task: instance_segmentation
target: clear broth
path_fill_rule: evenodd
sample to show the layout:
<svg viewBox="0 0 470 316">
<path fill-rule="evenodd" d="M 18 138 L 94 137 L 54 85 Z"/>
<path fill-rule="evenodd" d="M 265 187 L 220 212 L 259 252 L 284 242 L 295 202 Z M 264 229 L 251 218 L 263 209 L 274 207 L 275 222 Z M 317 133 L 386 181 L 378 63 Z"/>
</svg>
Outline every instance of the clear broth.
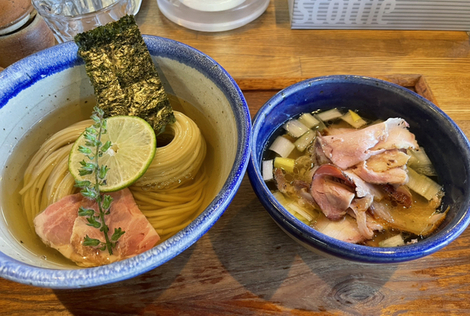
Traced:
<svg viewBox="0 0 470 316">
<path fill-rule="evenodd" d="M 90 117 L 95 101 L 93 96 L 75 103 L 71 102 L 54 111 L 36 123 L 17 144 L 12 151 L 14 153 L 9 157 L 2 182 L 7 183 L 12 183 L 16 185 L 4 185 L 0 194 L 1 198 L 0 206 L 2 214 L 8 227 L 10 234 L 29 252 L 40 258 L 67 268 L 74 267 L 78 268 L 74 263 L 52 248 L 46 246 L 31 228 L 22 209 L 22 202 L 19 192 L 23 186 L 22 178 L 25 170 L 30 160 L 42 144 L 46 140 L 56 132 L 72 124 Z M 188 102 L 169 94 L 169 96 L 173 109 L 184 113 L 194 120 L 203 134 L 207 144 L 207 153 L 204 165 L 210 180 L 213 175 L 210 166 L 214 165 L 216 158 L 217 143 L 212 135 L 216 135 L 215 127 L 210 124 L 205 116 L 201 112 Z M 217 181 L 209 181 L 206 190 L 206 199 L 203 204 L 204 209 L 215 196 L 220 188 L 217 187 Z M 30 156 L 24 153 L 31 153 Z"/>
</svg>

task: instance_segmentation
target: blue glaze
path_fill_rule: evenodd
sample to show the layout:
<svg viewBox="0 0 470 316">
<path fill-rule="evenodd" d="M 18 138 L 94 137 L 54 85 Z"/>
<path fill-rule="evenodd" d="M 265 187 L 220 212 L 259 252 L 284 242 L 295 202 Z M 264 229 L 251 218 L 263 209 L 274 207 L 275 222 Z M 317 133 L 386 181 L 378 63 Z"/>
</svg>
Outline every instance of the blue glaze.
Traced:
<svg viewBox="0 0 470 316">
<path fill-rule="evenodd" d="M 28 88 L 36 82 L 46 77 L 77 65 L 84 64 L 83 60 L 77 58 L 77 46 L 72 42 L 68 42 L 31 55 L 27 58 L 15 63 L 8 67 L 0 73 L 0 109 L 13 97 L 23 90 Z"/>
<path fill-rule="evenodd" d="M 245 98 L 234 80 L 216 61 L 199 51 L 184 44 L 168 39 L 152 36 L 143 36 L 151 55 L 165 57 L 178 61 L 196 69 L 216 84 L 226 96 L 229 101 L 234 114 L 237 126 L 238 149 L 233 166 L 227 179 L 219 193 L 201 215 L 184 229 L 166 241 L 150 250 L 132 258 L 100 267 L 92 268 L 67 270 L 38 268 L 15 260 L 0 252 L 0 276 L 13 281 L 36 286 L 60 289 L 91 287 L 119 281 L 134 277 L 153 269 L 172 259 L 189 247 L 205 234 L 220 217 L 232 201 L 241 183 L 248 164 L 251 139 L 251 120 L 249 110 Z M 12 98 L 35 83 L 50 75 L 55 74 L 84 63 L 77 56 L 77 46 L 72 41 L 40 52 L 18 62 L 0 72 L 0 110 Z"/>
<path fill-rule="evenodd" d="M 248 169 L 248 176 L 255 192 L 270 215 L 280 226 L 301 243 L 317 250 L 340 258 L 367 263 L 393 263 L 416 259 L 430 254 L 441 249 L 457 238 L 470 223 L 470 187 L 467 182 L 470 177 L 470 146 L 468 140 L 456 124 L 442 111 L 426 99 L 403 87 L 380 80 L 356 76 L 329 76 L 306 80 L 288 87 L 275 95 L 259 110 L 254 119 L 250 163 Z M 272 195 L 263 180 L 260 168 L 263 152 L 272 134 L 290 118 L 301 113 L 320 109 L 325 110 L 337 107 L 356 109 L 372 118 L 385 119 L 392 117 L 403 117 L 410 125 L 410 131 L 415 134 L 419 144 L 424 147 L 433 162 L 439 177 L 439 182 L 444 185 L 445 192 L 444 207 L 450 207 L 447 217 L 438 230 L 429 237 L 418 243 L 401 247 L 387 248 L 370 247 L 343 242 L 327 236 L 304 224 L 288 213 Z"/>
</svg>

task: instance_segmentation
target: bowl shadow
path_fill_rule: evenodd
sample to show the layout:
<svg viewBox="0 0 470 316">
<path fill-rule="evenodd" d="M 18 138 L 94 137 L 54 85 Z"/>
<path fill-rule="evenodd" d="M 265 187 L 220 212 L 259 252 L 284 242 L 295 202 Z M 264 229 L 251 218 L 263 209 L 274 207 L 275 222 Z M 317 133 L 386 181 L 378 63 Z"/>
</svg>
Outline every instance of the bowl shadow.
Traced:
<svg viewBox="0 0 470 316">
<path fill-rule="evenodd" d="M 388 297 L 384 284 L 388 282 L 396 270 L 398 265 L 393 264 L 381 265 L 371 265 L 323 256 L 306 249 L 286 235 L 269 216 L 252 190 L 246 175 L 240 189 L 226 212 L 201 240 L 170 261 L 144 274 L 128 280 L 92 288 L 72 290 L 54 290 L 53 292 L 68 311 L 75 315 L 96 315 L 135 314 L 152 310 L 172 312 L 198 307 L 207 303 L 207 297 L 221 302 L 246 298 L 279 304 L 286 308 L 315 311 L 321 311 L 323 306 L 340 306 L 354 314 L 356 310 L 373 311 Z M 191 287 L 204 286 L 195 294 Z M 227 285 L 228 280 L 236 281 Z"/>
<path fill-rule="evenodd" d="M 168 262 L 148 272 L 134 278 L 101 286 L 82 289 L 53 290 L 53 292 L 67 310 L 74 315 L 117 315 L 130 314 L 134 315 L 140 311 L 144 310 L 146 306 L 151 305 L 168 288 L 174 283 L 184 279 L 181 272 L 190 259 L 196 245 L 192 246 Z"/>
<path fill-rule="evenodd" d="M 225 215 L 209 233 L 213 248 L 221 263 L 231 276 L 247 290 L 260 299 L 282 303 L 283 307 L 307 310 L 319 310 L 318 301 L 323 301 L 325 306 L 345 306 L 353 311 L 358 308 L 376 307 L 378 302 L 384 299 L 383 287 L 390 279 L 399 265 L 395 264 L 371 265 L 320 255 L 305 248 L 286 235 L 269 216 L 248 184 L 244 183 Z"/>
</svg>

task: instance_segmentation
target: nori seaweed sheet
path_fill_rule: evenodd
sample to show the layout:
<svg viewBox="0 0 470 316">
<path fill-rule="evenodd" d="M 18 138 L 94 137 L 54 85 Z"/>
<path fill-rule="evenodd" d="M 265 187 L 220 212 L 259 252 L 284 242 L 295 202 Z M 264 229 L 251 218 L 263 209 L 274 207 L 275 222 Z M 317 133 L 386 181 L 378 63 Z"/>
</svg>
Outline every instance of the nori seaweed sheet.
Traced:
<svg viewBox="0 0 470 316">
<path fill-rule="evenodd" d="M 106 117 L 120 115 L 129 115 L 138 116 L 146 120 L 154 128 L 156 135 L 164 131 L 166 124 L 175 122 L 175 118 L 169 101 L 147 47 L 144 41 L 132 15 L 127 15 L 119 20 L 80 34 L 76 35 L 74 39 L 79 48 L 77 53 L 85 62 L 86 71 L 94 88 L 95 95 L 97 99 L 97 105 L 103 109 Z"/>
</svg>

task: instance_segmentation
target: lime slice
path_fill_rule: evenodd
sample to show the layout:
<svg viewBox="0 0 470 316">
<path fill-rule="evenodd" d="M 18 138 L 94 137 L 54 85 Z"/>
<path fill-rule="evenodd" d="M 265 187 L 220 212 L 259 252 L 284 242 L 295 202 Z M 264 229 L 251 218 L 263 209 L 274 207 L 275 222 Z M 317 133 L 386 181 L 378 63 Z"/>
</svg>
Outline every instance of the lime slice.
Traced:
<svg viewBox="0 0 470 316">
<path fill-rule="evenodd" d="M 155 155 L 156 149 L 156 137 L 153 128 L 144 120 L 135 116 L 115 116 L 107 119 L 107 133 L 101 136 L 101 141 L 104 145 L 108 140 L 113 144 L 98 160 L 99 166 L 106 165 L 109 169 L 106 178 L 106 184 L 99 187 L 101 192 L 110 192 L 119 190 L 129 186 L 140 178 L 145 172 L 151 163 Z M 95 174 L 82 176 L 78 175 L 81 167 L 80 162 L 84 160 L 89 162 L 85 155 L 78 150 L 79 146 L 85 146 L 85 138 L 83 133 L 74 144 L 69 156 L 69 170 L 74 178 L 81 181 L 88 180 L 95 184 Z M 92 148 L 93 153 L 96 148 Z"/>
</svg>

